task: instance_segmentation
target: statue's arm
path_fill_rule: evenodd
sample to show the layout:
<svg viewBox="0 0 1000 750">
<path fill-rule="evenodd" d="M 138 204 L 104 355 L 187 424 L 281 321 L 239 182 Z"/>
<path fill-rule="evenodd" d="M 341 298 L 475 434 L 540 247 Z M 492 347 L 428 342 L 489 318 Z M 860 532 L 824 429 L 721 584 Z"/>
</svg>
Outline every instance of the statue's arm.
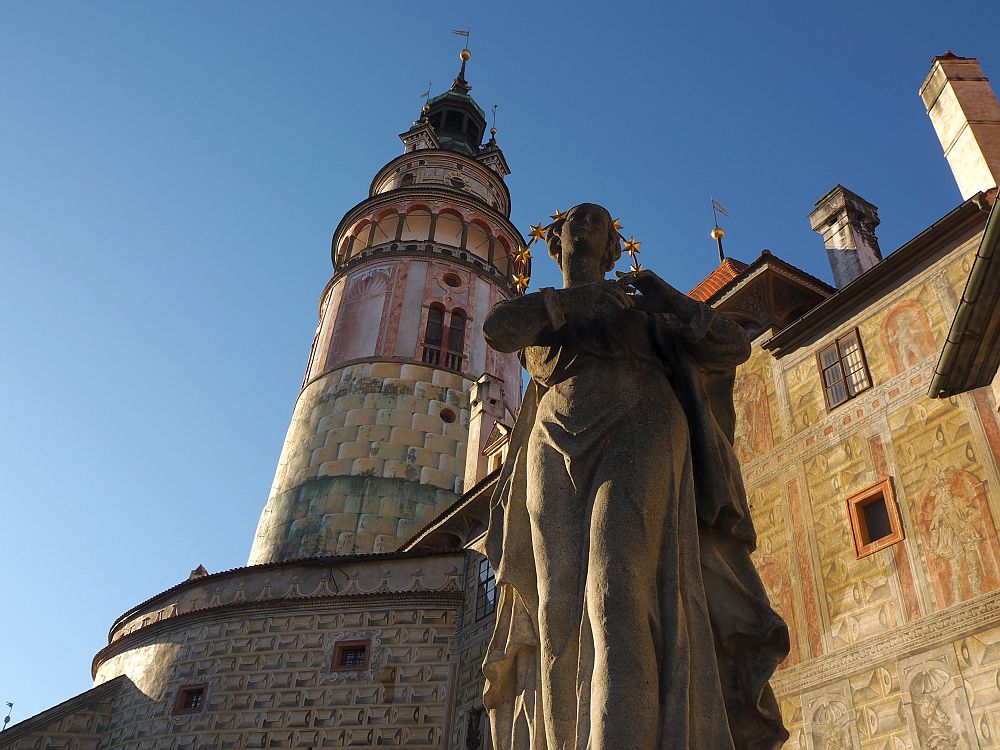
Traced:
<svg viewBox="0 0 1000 750">
<path fill-rule="evenodd" d="M 750 355 L 750 343 L 745 331 L 740 325 L 715 311 L 711 306 L 694 299 L 679 291 L 651 271 L 645 270 L 624 275 L 618 282 L 635 287 L 643 296 L 636 298 L 636 307 L 652 313 L 664 313 L 676 316 L 679 322 L 678 333 L 690 353 L 705 365 L 727 367 L 735 367 L 748 359 Z"/>
<path fill-rule="evenodd" d="M 552 323 L 540 292 L 535 292 L 509 300 L 500 302 L 489 311 L 483 323 L 483 331 L 487 344 L 495 350 L 501 352 L 514 352 L 529 346 L 543 344 L 546 332 L 552 329 Z"/>
<path fill-rule="evenodd" d="M 615 308 L 620 309 L 631 307 L 633 303 L 620 284 L 613 282 L 602 281 L 559 290 L 548 288 L 499 303 L 492 308 L 484 320 L 483 328 L 486 341 L 494 350 L 502 352 L 514 352 L 529 346 L 551 344 L 551 335 L 565 324 L 567 319 L 586 320 Z"/>
</svg>

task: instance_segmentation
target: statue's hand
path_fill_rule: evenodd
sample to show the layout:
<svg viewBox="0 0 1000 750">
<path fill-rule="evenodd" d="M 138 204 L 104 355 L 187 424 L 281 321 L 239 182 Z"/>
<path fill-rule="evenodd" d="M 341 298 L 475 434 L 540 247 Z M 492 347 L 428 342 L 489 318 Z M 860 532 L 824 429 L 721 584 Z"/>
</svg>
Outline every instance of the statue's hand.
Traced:
<svg viewBox="0 0 1000 750">
<path fill-rule="evenodd" d="M 567 318 L 584 319 L 598 316 L 603 313 L 630 308 L 633 304 L 632 299 L 617 282 L 601 281 L 558 290 L 558 298 L 564 314 Z"/>
<path fill-rule="evenodd" d="M 653 293 L 664 283 L 657 275 L 650 270 L 646 269 L 637 271 L 633 271 L 626 273 L 616 273 L 617 277 L 615 282 L 624 289 L 633 288 L 645 294 Z"/>
</svg>

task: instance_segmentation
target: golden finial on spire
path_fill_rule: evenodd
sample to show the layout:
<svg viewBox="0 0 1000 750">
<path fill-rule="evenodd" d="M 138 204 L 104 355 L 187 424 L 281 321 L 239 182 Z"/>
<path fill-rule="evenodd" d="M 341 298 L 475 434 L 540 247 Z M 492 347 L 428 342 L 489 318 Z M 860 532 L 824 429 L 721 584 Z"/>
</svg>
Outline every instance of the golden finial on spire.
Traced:
<svg viewBox="0 0 1000 750">
<path fill-rule="evenodd" d="M 471 51 L 466 48 L 460 52 L 460 59 L 463 61 L 468 61 L 471 57 Z"/>
<path fill-rule="evenodd" d="M 710 233 L 711 237 L 717 241 L 720 263 L 721 265 L 725 260 L 725 256 L 723 248 L 723 240 L 725 233 L 718 223 L 718 213 L 728 217 L 728 211 L 712 197 L 711 201 L 713 212 L 714 226 Z"/>
</svg>

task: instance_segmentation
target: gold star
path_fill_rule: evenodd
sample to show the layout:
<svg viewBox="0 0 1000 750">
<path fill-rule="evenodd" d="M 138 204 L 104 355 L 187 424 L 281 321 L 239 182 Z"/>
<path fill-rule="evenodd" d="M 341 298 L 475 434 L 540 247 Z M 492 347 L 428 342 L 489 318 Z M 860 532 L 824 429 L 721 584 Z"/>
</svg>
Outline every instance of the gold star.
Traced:
<svg viewBox="0 0 1000 750">
<path fill-rule="evenodd" d="M 629 265 L 632 272 L 637 272 L 643 270 L 642 264 L 636 261 Z"/>
<path fill-rule="evenodd" d="M 628 240 L 626 241 L 624 246 L 623 251 L 628 253 L 634 258 L 635 254 L 639 253 L 639 248 L 642 242 L 635 241 L 634 236 L 630 236 Z"/>
<path fill-rule="evenodd" d="M 616 218 L 615 217 L 613 224 L 613 229 L 618 232 L 619 232 L 624 228 L 620 221 L 620 219 Z"/>
<path fill-rule="evenodd" d="M 566 217 L 566 213 L 556 209 L 555 213 L 549 217 L 554 221 L 558 221 L 562 220 Z"/>
<path fill-rule="evenodd" d="M 518 271 L 511 275 L 518 291 L 523 293 L 529 285 L 530 280 L 530 276 L 525 275 L 521 272 Z"/>
<path fill-rule="evenodd" d="M 532 225 L 530 229 L 529 235 L 535 240 L 545 240 L 546 235 L 547 231 L 547 227 L 544 227 L 540 224 L 536 225 Z"/>
<path fill-rule="evenodd" d="M 523 268 L 532 258 L 529 248 L 523 247 L 519 247 L 517 252 L 514 255 L 514 261 Z"/>
</svg>

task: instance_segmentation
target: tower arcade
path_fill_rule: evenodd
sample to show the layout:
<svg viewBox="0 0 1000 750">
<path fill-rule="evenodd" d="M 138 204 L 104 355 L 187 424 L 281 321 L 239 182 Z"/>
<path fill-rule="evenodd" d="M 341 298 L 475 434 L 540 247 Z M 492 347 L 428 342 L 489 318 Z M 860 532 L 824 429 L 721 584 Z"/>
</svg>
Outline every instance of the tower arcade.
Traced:
<svg viewBox="0 0 1000 750">
<path fill-rule="evenodd" d="M 469 394 L 475 381 L 486 373 L 502 381 L 503 410 L 512 420 L 521 400 L 521 370 L 515 354 L 498 354 L 487 347 L 481 333 L 483 318 L 492 305 L 517 293 L 512 281 L 512 252 L 525 241 L 510 221 L 510 195 L 503 179 L 510 171 L 493 132 L 483 145 L 486 116 L 470 95 L 464 71 L 470 54 L 463 49 L 461 70 L 448 91 L 429 100 L 412 126 L 400 136 L 405 152 L 382 167 L 372 180 L 368 197 L 347 212 L 332 235 L 333 276 L 321 295 L 317 330 L 270 494 L 262 514 L 249 558 L 250 565 L 308 556 L 392 551 L 462 494 L 469 434 Z"/>
</svg>

